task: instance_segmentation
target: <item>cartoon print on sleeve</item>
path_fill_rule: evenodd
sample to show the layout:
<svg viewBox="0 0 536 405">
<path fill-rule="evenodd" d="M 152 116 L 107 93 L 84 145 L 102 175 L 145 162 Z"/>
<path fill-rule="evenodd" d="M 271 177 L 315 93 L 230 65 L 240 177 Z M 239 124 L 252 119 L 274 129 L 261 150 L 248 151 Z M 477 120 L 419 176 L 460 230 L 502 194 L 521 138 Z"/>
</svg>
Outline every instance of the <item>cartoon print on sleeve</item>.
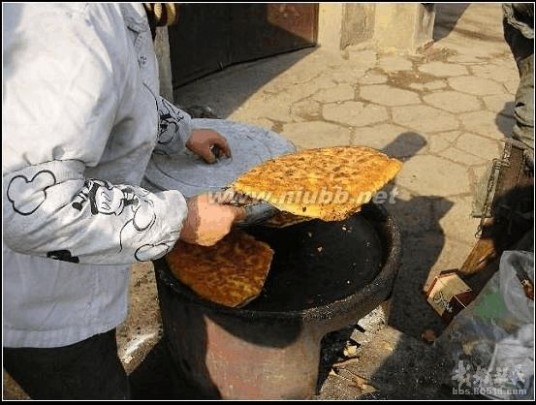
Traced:
<svg viewBox="0 0 536 405">
<path fill-rule="evenodd" d="M 179 130 L 179 122 L 186 118 L 177 110 L 173 106 L 170 102 L 163 98 L 160 98 L 160 102 L 158 106 L 159 113 L 160 117 L 160 122 L 158 136 L 158 143 L 162 145 L 166 145 L 170 143 L 173 139 L 175 135 Z"/>
<path fill-rule="evenodd" d="M 91 212 L 94 216 L 99 213 L 107 215 L 115 214 L 120 215 L 126 206 L 138 203 L 136 195 L 130 187 L 119 188 L 106 181 L 92 179 L 88 179 L 81 191 L 75 197 L 72 205 L 76 210 L 81 210 L 85 204 L 89 202 Z"/>
<path fill-rule="evenodd" d="M 30 180 L 23 175 L 15 176 L 10 180 L 7 191 L 7 195 L 8 199 L 12 205 L 15 212 L 21 215 L 26 216 L 33 214 L 47 199 L 47 189 L 56 184 L 56 177 L 50 170 L 43 170 L 34 175 Z"/>
<path fill-rule="evenodd" d="M 141 204 L 135 208 L 133 205 L 134 216 L 131 220 L 127 222 L 121 231 L 120 243 L 122 251 L 122 241 L 124 237 L 131 237 L 128 235 L 136 232 L 140 233 L 149 229 L 152 227 L 156 220 L 156 215 L 154 209 L 154 203 L 149 199 L 142 198 L 150 194 L 148 191 L 141 189 L 146 193 L 142 194 L 138 193 L 138 201 L 142 201 L 146 204 Z M 134 255 L 136 259 L 141 262 L 148 261 L 162 256 L 174 247 L 164 243 L 159 244 L 145 244 L 137 249 Z"/>
<path fill-rule="evenodd" d="M 149 192 L 140 188 L 135 191 L 130 187 L 117 187 L 106 181 L 91 179 L 85 182 L 84 187 L 75 198 L 72 204 L 73 208 L 81 211 L 85 204 L 89 204 L 92 215 L 121 215 L 127 207 L 131 209 L 133 214 L 125 223 L 122 227 L 119 233 L 119 243 L 120 247 L 119 252 L 123 251 L 123 242 L 126 240 L 134 240 L 144 236 L 145 232 L 151 228 L 156 221 L 156 214 L 154 208 L 154 204 L 151 200 L 144 197 L 150 194 Z M 168 245 L 151 245 L 145 244 L 136 250 L 135 256 L 137 260 L 143 261 L 150 260 L 157 253 L 169 249 Z M 139 260 L 142 256 L 145 260 Z"/>
<path fill-rule="evenodd" d="M 55 251 L 51 251 L 47 253 L 47 257 L 49 258 L 75 263 L 79 263 L 79 258 L 75 256 L 72 256 L 71 252 L 68 250 L 59 250 Z"/>
<path fill-rule="evenodd" d="M 165 243 L 160 244 L 150 244 L 144 245 L 137 249 L 135 253 L 135 257 L 138 261 L 142 262 L 160 258 L 170 250 L 173 247 Z"/>
<path fill-rule="evenodd" d="M 136 235 L 144 232 L 151 228 L 156 221 L 156 215 L 154 209 L 154 205 L 152 201 L 148 199 L 141 199 L 144 203 L 132 208 L 134 215 L 132 219 L 126 222 L 120 232 L 120 248 L 119 253 L 123 248 L 123 240 L 128 240 L 133 239 Z M 161 243 L 159 244 L 144 244 L 137 249 L 134 255 L 136 260 L 142 262 L 157 258 L 162 256 L 170 250 L 173 247 L 165 243 Z"/>
</svg>

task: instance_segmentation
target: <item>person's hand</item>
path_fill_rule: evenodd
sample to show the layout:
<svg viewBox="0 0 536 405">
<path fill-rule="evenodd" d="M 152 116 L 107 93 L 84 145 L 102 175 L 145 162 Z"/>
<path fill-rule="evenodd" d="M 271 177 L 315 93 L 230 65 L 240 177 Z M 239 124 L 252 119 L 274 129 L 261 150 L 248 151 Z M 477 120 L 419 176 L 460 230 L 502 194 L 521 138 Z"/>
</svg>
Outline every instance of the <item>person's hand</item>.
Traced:
<svg viewBox="0 0 536 405">
<path fill-rule="evenodd" d="M 219 202 L 223 204 L 229 204 L 243 207 L 245 215 L 242 219 L 237 222 L 238 226 L 246 227 L 252 225 L 263 222 L 277 214 L 279 210 L 265 201 L 255 199 L 244 194 L 236 191 L 231 188 L 229 188 L 217 193 L 213 193 L 212 196 Z"/>
<path fill-rule="evenodd" d="M 186 147 L 201 157 L 208 163 L 214 163 L 219 156 L 215 156 L 213 152 L 213 148 L 216 147 L 227 157 L 231 157 L 231 151 L 226 139 L 219 133 L 211 129 L 193 129 L 190 137 L 186 143 Z"/>
<path fill-rule="evenodd" d="M 233 223 L 243 220 L 245 217 L 245 211 L 243 207 L 238 207 L 230 205 L 218 204 L 210 194 L 203 194 L 190 198 L 187 203 L 188 207 L 188 214 L 183 224 L 180 237 L 184 242 L 206 246 L 211 246 L 215 244 L 230 232 Z"/>
</svg>

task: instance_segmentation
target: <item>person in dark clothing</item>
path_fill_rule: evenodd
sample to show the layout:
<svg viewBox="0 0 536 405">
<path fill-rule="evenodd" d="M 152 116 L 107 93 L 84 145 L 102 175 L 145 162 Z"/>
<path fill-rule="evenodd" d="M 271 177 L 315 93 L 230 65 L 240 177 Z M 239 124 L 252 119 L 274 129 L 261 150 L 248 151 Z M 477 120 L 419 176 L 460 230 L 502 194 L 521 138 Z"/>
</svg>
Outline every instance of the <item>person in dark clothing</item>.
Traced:
<svg viewBox="0 0 536 405">
<path fill-rule="evenodd" d="M 527 155 L 533 159 L 534 143 L 534 43 L 534 3 L 502 3 L 503 15 L 504 37 L 510 47 L 518 68 L 520 79 L 515 98 L 515 105 L 514 114 L 516 122 L 512 134 L 514 139 L 521 141 L 527 148 Z"/>
</svg>

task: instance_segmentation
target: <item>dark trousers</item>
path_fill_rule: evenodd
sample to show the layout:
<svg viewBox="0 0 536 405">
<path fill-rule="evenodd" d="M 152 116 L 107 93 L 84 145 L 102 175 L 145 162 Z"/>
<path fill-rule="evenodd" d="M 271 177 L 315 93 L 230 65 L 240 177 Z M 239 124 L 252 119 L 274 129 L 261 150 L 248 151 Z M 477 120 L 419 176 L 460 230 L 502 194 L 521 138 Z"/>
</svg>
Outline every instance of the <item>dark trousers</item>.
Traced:
<svg viewBox="0 0 536 405">
<path fill-rule="evenodd" d="M 527 146 L 533 149 L 534 145 L 534 73 L 533 69 L 534 63 L 534 39 L 528 39 L 517 29 L 504 20 L 503 23 L 505 40 L 510 47 L 518 68 L 520 79 L 515 98 L 514 116 L 516 121 L 512 132 L 513 138 L 521 141 Z"/>
<path fill-rule="evenodd" d="M 115 335 L 115 329 L 105 333 L 96 335 L 76 344 L 57 348 L 3 348 L 3 367 L 32 399 L 55 400 L 67 399 L 80 400 L 100 399 L 105 400 L 130 399 L 130 391 L 128 377 L 117 354 L 117 345 Z"/>
</svg>

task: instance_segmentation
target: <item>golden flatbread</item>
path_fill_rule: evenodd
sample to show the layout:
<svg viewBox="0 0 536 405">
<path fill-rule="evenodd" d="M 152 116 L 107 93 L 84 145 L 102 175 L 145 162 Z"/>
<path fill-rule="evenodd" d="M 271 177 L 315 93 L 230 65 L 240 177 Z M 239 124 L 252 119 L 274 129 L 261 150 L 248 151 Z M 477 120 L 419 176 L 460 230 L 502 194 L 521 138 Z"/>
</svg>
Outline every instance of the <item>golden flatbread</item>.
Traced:
<svg viewBox="0 0 536 405">
<path fill-rule="evenodd" d="M 274 252 L 266 243 L 257 240 L 243 231 L 234 228 L 228 235 L 216 244 L 208 247 L 190 244 L 179 241 L 174 249 L 165 256 L 169 268 L 176 278 L 189 287 L 202 298 L 231 307 L 237 307 L 245 304 L 258 296 L 262 289 L 269 270 Z"/>
<path fill-rule="evenodd" d="M 230 185 L 232 189 L 257 199 L 266 201 L 279 209 L 296 215 L 322 219 L 328 221 L 341 220 L 358 211 L 362 205 L 367 204 L 387 182 L 394 178 L 401 168 L 402 163 L 373 148 L 361 146 L 342 146 L 302 150 L 298 152 L 277 157 L 264 162 L 242 175 Z"/>
</svg>

